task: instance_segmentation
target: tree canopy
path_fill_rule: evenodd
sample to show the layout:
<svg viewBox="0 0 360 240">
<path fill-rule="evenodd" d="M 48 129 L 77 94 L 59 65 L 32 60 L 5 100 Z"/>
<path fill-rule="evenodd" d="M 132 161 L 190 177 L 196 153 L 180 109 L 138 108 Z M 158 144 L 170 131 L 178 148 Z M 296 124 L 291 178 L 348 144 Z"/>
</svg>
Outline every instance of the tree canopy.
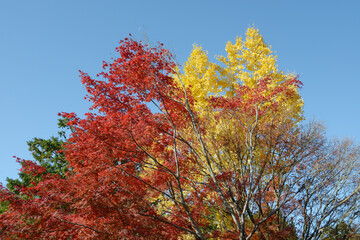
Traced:
<svg viewBox="0 0 360 240">
<path fill-rule="evenodd" d="M 347 140 L 327 140 L 322 126 L 317 123 L 304 124 L 303 103 L 299 91 L 302 84 L 296 75 L 283 73 L 276 64 L 276 57 L 257 29 L 248 28 L 245 39 L 237 38 L 235 42 L 226 44 L 227 56 L 217 56 L 218 63 L 211 62 L 207 53 L 197 44 L 183 67 L 177 65 L 171 53 L 161 45 L 152 47 L 131 38 L 124 39 L 116 50 L 120 56 L 103 64 L 104 70 L 95 79 L 82 71 L 80 76 L 88 93 L 87 98 L 93 105 L 84 119 L 73 113 L 61 113 L 72 130 L 71 137 L 57 146 L 53 140 L 41 141 L 43 152 L 35 145 L 36 161 L 22 160 L 21 174 L 31 175 L 30 184 L 17 184 L 16 190 L 1 187 L 0 200 L 8 204 L 8 210 L 0 215 L 0 236 L 5 239 L 232 239 L 319 239 L 342 221 L 354 231 L 358 223 L 360 179 L 358 175 L 360 164 L 359 159 L 360 147 Z M 51 165 L 36 157 L 51 159 Z M 43 148 L 55 144 L 57 148 Z"/>
</svg>

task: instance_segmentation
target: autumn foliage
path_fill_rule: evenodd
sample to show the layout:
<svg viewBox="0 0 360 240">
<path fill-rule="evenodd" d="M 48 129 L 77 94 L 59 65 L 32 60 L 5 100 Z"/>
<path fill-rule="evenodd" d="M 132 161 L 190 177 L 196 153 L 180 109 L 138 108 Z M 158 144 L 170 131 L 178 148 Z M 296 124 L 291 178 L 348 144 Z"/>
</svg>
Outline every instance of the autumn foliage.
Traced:
<svg viewBox="0 0 360 240">
<path fill-rule="evenodd" d="M 103 64 L 104 71 L 96 79 L 81 71 L 81 79 L 88 92 L 87 99 L 93 103 L 84 120 L 73 113 L 61 113 L 69 122 L 73 132 L 63 151 L 69 167 L 65 177 L 47 172 L 45 168 L 31 161 L 19 160 L 23 163 L 21 171 L 41 178 L 28 186 L 19 188 L 17 195 L 5 188 L 1 188 L 1 200 L 9 202 L 9 210 L 0 216 L 1 238 L 6 239 L 295 239 L 304 231 L 294 223 L 300 219 L 302 204 L 298 196 L 306 196 L 309 166 L 314 166 L 326 158 L 321 154 L 326 150 L 326 142 L 319 127 L 313 125 L 306 128 L 300 126 L 303 105 L 299 92 L 302 83 L 292 74 L 286 75 L 277 68 L 275 58 L 257 30 L 252 28 L 247 31 L 246 41 L 238 38 L 235 44 L 227 43 L 227 57 L 219 57 L 220 64 L 211 63 L 202 48 L 197 45 L 183 69 L 176 65 L 170 52 L 161 45 L 153 48 L 130 38 L 122 41 L 117 49 L 119 57 Z M 357 194 L 353 194 L 344 203 L 350 203 Z"/>
</svg>

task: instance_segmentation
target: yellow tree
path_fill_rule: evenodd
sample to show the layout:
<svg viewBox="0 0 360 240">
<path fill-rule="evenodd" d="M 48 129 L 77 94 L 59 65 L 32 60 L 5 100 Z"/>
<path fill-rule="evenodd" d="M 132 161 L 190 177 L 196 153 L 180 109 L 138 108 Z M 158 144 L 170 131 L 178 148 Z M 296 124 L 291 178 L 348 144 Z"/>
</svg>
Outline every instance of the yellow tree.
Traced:
<svg viewBox="0 0 360 240">
<path fill-rule="evenodd" d="M 209 194 L 206 200 L 213 213 L 218 230 L 225 232 L 240 232 L 240 239 L 252 237 L 256 231 L 260 231 L 260 225 L 276 214 L 281 215 L 279 210 L 291 196 L 283 190 L 273 193 L 279 186 L 285 184 L 273 168 L 288 168 L 287 174 L 283 174 L 284 179 L 292 170 L 298 158 L 291 161 L 281 157 L 277 159 L 273 154 L 284 150 L 290 146 L 286 145 L 279 147 L 278 142 L 286 139 L 296 145 L 296 137 L 291 139 L 290 134 L 295 135 L 299 132 L 296 125 L 303 118 L 302 113 L 303 102 L 298 91 L 301 84 L 293 74 L 286 74 L 278 69 L 271 47 L 265 43 L 258 30 L 250 27 L 246 33 L 246 40 L 238 37 L 235 43 L 228 42 L 226 46 L 227 57 L 217 56 L 218 63 L 211 62 L 206 51 L 196 44 L 188 60 L 184 65 L 183 71 L 176 71 L 175 78 L 180 86 L 192 96 L 192 108 L 187 108 L 193 118 L 193 122 L 188 129 L 183 129 L 181 139 L 186 142 L 202 161 L 197 162 L 198 174 L 193 174 L 191 181 L 199 183 L 203 183 L 209 180 L 215 184 L 215 191 Z M 269 194 L 267 207 L 260 206 L 264 200 L 258 197 Z M 235 187 L 233 179 L 241 179 L 237 184 L 243 184 L 243 188 Z M 226 207 L 216 207 L 215 199 Z M 250 217 L 251 221 L 246 227 L 246 218 Z M 298 143 L 301 150 L 306 145 Z M 258 209 L 251 213 L 250 208 Z M 261 207 L 253 207 L 256 203 Z"/>
<path fill-rule="evenodd" d="M 341 144 L 335 147 L 327 148 L 327 141 L 323 136 L 322 127 L 315 124 L 303 129 L 299 124 L 303 119 L 303 102 L 298 91 L 301 85 L 294 74 L 286 74 L 278 68 L 275 56 L 270 46 L 266 44 L 257 29 L 248 28 L 245 39 L 238 37 L 234 43 L 228 42 L 226 46 L 227 56 L 217 56 L 218 63 L 211 62 L 206 51 L 196 44 L 181 72 L 177 71 L 175 78 L 180 86 L 193 98 L 187 109 L 192 117 L 192 124 L 186 129 L 179 133 L 179 139 L 187 144 L 198 159 L 197 166 L 198 172 L 190 177 L 191 181 L 199 184 L 210 183 L 212 189 L 203 200 L 213 217 L 213 227 L 222 237 L 244 239 L 256 238 L 263 239 L 287 239 L 296 238 L 294 225 L 289 224 L 290 217 L 296 219 L 299 209 L 303 209 L 304 223 L 296 223 L 301 229 L 303 239 L 317 239 L 325 225 L 347 218 L 353 221 L 359 207 L 359 178 L 353 174 L 347 175 L 348 168 L 339 170 L 342 176 L 352 176 L 337 180 L 335 176 L 329 176 L 331 184 L 321 197 L 314 194 L 319 188 L 311 192 L 308 183 L 310 178 L 314 179 L 330 169 L 328 165 L 332 163 L 329 159 L 324 162 L 321 156 L 334 156 L 336 164 L 331 167 L 346 165 L 353 169 L 358 166 L 359 155 L 353 151 L 349 156 L 337 156 L 331 153 L 331 149 L 342 148 Z M 304 196 L 316 207 L 319 218 L 311 218 L 313 209 L 309 208 L 306 204 L 299 207 L 297 201 Z M 352 185 L 348 193 L 338 194 L 345 183 Z M 322 187 L 323 182 L 320 178 L 318 184 Z M 349 149 L 359 149 L 352 145 Z M 336 203 L 333 208 L 330 203 Z"/>
</svg>

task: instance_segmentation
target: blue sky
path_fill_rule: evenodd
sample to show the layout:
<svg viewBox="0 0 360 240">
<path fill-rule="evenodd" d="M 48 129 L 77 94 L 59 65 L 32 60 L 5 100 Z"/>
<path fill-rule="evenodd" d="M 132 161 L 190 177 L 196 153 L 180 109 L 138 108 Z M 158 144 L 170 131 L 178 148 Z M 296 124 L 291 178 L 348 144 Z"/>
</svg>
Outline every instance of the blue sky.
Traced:
<svg viewBox="0 0 360 240">
<path fill-rule="evenodd" d="M 131 34 L 137 39 L 142 40 L 144 32 L 152 43 L 161 42 L 176 54 L 178 62 L 183 63 L 189 55 L 194 43 L 200 44 L 208 51 L 210 56 L 223 54 L 226 42 L 244 34 L 248 27 L 255 26 L 277 53 L 279 67 L 286 72 L 296 72 L 305 85 L 301 92 L 305 102 L 305 114 L 308 119 L 315 119 L 323 121 L 330 136 L 354 138 L 358 143 L 360 139 L 359 117 L 360 57 L 360 1 L 310 1 L 270 0 L 236 1 L 187 1 L 156 1 L 64 0 L 22 1 L 0 1 L 0 115 L 1 136 L 0 141 L 0 182 L 4 183 L 6 177 L 16 178 L 19 166 L 11 156 L 31 159 L 25 142 L 35 137 L 47 138 L 57 133 L 57 112 L 75 112 L 81 115 L 87 111 L 89 104 L 84 100 L 85 88 L 80 84 L 78 69 L 93 75 L 101 71 L 101 62 L 117 56 L 114 50 L 120 40 Z"/>
</svg>

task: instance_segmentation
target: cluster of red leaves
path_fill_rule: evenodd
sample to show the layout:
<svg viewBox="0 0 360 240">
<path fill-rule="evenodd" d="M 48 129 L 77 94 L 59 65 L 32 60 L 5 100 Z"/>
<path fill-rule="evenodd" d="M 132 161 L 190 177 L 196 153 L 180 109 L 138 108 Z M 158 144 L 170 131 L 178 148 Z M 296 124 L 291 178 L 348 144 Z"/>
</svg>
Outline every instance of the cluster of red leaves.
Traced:
<svg viewBox="0 0 360 240">
<path fill-rule="evenodd" d="M 271 77 L 266 77 L 258 81 L 256 87 L 251 87 L 244 85 L 239 84 L 236 90 L 236 94 L 232 97 L 226 97 L 222 96 L 218 97 L 212 97 L 210 101 L 215 109 L 222 109 L 226 111 L 230 111 L 233 110 L 237 111 L 241 111 L 242 114 L 246 114 L 246 117 L 252 117 L 256 115 L 261 116 L 261 115 L 270 111 L 278 111 L 279 101 L 275 98 L 281 96 L 281 103 L 294 97 L 297 93 L 294 89 L 299 89 L 302 85 L 301 81 L 296 77 L 288 79 L 274 86 L 271 86 L 273 82 Z M 259 110 L 256 114 L 256 109 Z"/>
</svg>

